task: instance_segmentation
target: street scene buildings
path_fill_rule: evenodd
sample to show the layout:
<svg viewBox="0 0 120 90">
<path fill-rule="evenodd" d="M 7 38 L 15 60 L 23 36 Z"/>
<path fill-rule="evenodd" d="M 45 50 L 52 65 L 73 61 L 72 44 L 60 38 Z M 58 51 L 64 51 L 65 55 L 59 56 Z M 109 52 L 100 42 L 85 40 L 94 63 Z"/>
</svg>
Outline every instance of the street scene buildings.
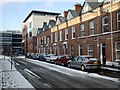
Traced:
<svg viewBox="0 0 120 90">
<path fill-rule="evenodd" d="M 24 24 L 22 31 L 23 34 L 22 34 L 24 46 L 24 52 L 25 54 L 30 53 L 51 53 L 57 55 L 61 55 L 65 54 L 73 56 L 84 55 L 89 55 L 101 60 L 102 65 L 107 63 L 105 62 L 113 62 L 116 60 L 120 59 L 120 1 L 118 0 L 113 0 L 110 4 L 109 0 L 104 0 L 103 2 L 99 2 L 96 0 L 84 0 L 86 1 L 82 4 L 84 5 L 79 4 L 75 4 L 73 10 L 65 10 L 63 14 L 65 15 L 63 16 L 62 16 L 58 13 L 47 12 L 39 11 L 32 11 L 26 18 L 23 22 Z"/>
<path fill-rule="evenodd" d="M 24 88 L 36 90 L 44 89 L 57 89 L 61 88 L 74 89 L 98 89 L 98 88 L 103 89 L 114 89 L 118 90 L 120 87 L 120 0 L 84 0 L 83 4 L 81 0 L 75 4 L 72 9 L 65 8 L 65 4 L 67 6 L 73 5 L 73 0 L 68 3 L 67 0 L 58 2 L 54 1 L 47 1 L 41 2 L 41 0 L 39 2 L 32 2 L 32 3 L 25 1 L 15 0 L 18 2 L 12 3 L 8 3 L 4 2 L 4 6 L 0 1 L 0 7 L 2 7 L 2 18 L 4 19 L 2 25 L 2 31 L 0 31 L 0 89 L 24 89 Z M 3 30 L 7 27 L 12 28 L 19 28 L 19 22 L 22 22 L 22 28 L 20 25 L 21 31 L 14 29 Z M 57 13 L 56 10 L 60 9 L 64 8 L 63 13 Z M 53 9 L 44 10 L 42 9 L 50 7 Z M 26 14 L 28 10 L 32 11 L 27 15 Z M 35 10 L 32 10 L 34 6 Z M 26 15 L 23 20 L 23 16 Z M 22 18 L 23 22 L 21 20 Z"/>
</svg>

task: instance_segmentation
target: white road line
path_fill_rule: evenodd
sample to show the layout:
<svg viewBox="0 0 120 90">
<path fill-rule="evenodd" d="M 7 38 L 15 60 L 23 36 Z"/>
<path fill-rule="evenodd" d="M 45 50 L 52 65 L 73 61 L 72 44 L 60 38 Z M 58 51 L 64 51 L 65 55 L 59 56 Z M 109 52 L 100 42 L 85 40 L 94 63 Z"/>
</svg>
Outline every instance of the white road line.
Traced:
<svg viewBox="0 0 120 90">
<path fill-rule="evenodd" d="M 52 87 L 46 83 L 42 83 L 48 87 Z"/>
<path fill-rule="evenodd" d="M 38 78 L 41 79 L 41 77 L 40 77 L 28 69 L 26 69 L 24 70 L 30 74 L 32 74 L 31 77 L 33 75 Z"/>
</svg>

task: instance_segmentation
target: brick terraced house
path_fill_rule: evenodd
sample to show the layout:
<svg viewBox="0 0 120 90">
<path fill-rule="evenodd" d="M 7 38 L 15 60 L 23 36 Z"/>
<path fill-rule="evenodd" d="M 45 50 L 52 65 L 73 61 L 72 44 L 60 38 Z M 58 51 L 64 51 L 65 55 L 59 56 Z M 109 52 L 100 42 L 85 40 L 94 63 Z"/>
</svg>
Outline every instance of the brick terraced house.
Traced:
<svg viewBox="0 0 120 90">
<path fill-rule="evenodd" d="M 49 20 L 49 23 L 46 23 L 46 21 L 43 21 L 43 23 L 42 27 L 38 29 L 37 34 L 37 53 L 52 53 L 58 55 L 66 54 L 74 56 L 83 55 L 90 55 L 98 59 L 100 59 L 102 64 L 104 64 L 107 62 L 111 62 L 115 60 L 120 60 L 120 0 L 112 0 L 111 4 L 109 1 L 110 0 L 104 0 L 103 2 L 99 2 L 96 0 L 85 0 L 82 7 L 80 4 L 76 4 L 74 10 L 70 10 L 64 11 L 64 16 L 58 16 L 56 20 L 51 19 L 52 21 L 52 26 Z"/>
</svg>

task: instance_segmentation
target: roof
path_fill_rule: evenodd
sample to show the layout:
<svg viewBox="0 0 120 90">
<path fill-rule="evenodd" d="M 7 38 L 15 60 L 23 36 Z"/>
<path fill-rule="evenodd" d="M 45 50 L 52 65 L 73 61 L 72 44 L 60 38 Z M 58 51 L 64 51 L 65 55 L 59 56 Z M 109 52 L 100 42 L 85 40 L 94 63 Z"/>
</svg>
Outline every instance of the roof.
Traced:
<svg viewBox="0 0 120 90">
<path fill-rule="evenodd" d="M 55 26 L 56 22 L 57 21 L 51 20 L 49 21 L 49 25 L 51 25 L 51 27 Z"/>
<path fill-rule="evenodd" d="M 60 21 L 60 23 L 66 22 L 65 21 L 65 17 L 60 16 L 58 17 Z"/>
<path fill-rule="evenodd" d="M 69 10 L 69 12 L 73 15 L 71 16 L 75 17 L 79 15 L 79 12 L 74 10 Z"/>
<path fill-rule="evenodd" d="M 89 6 L 93 9 L 97 7 L 98 7 L 99 3 L 100 2 L 87 2 Z"/>
<path fill-rule="evenodd" d="M 58 13 L 50 12 L 40 11 L 32 10 L 28 16 L 27 16 L 23 22 L 26 22 L 29 17 L 34 13 L 44 15 L 42 14 L 51 15 L 60 15 L 62 13 Z"/>
</svg>

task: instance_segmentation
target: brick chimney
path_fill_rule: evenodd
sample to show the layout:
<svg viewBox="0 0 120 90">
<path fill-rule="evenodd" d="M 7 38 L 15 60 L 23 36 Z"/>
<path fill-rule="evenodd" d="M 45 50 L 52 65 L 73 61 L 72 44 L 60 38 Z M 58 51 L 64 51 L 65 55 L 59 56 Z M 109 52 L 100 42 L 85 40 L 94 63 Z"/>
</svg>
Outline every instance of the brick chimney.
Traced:
<svg viewBox="0 0 120 90">
<path fill-rule="evenodd" d="M 68 12 L 68 11 L 64 11 L 64 16 L 66 19 Z"/>
<path fill-rule="evenodd" d="M 74 10 L 77 11 L 81 11 L 82 9 L 82 8 L 81 4 L 75 4 L 74 6 Z"/>
</svg>

